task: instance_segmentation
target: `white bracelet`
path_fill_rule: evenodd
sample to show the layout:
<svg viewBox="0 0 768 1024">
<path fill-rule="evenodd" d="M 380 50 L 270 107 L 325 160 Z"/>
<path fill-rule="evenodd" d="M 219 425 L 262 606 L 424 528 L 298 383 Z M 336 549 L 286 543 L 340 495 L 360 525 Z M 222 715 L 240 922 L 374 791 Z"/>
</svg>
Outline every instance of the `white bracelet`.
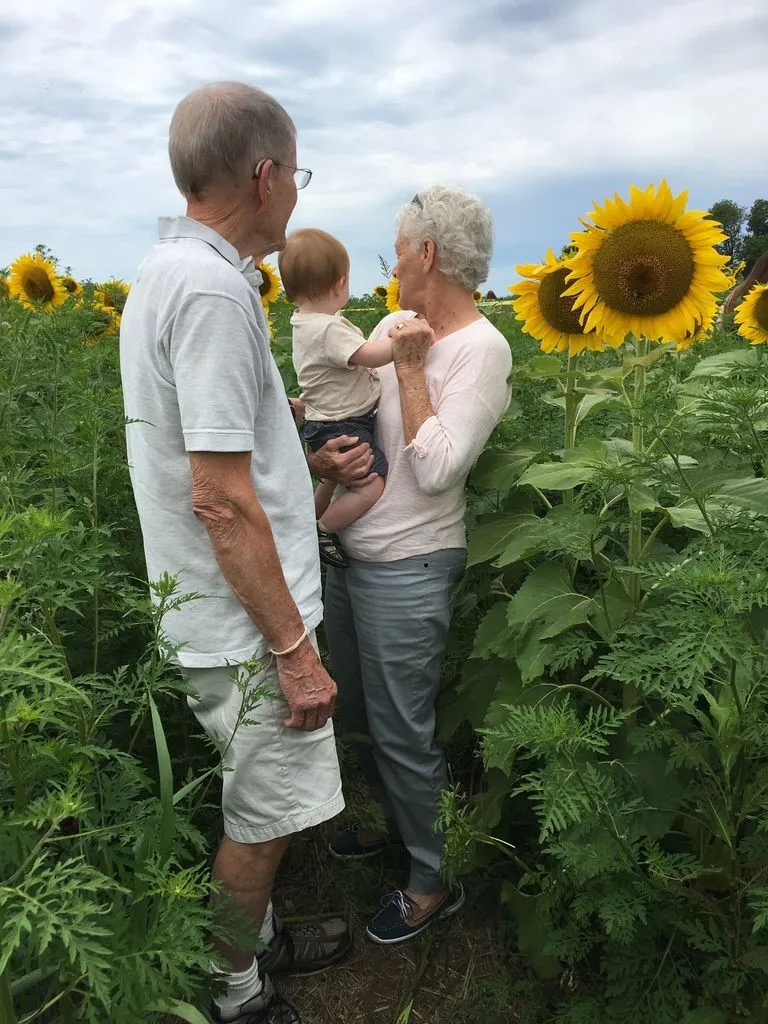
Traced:
<svg viewBox="0 0 768 1024">
<path fill-rule="evenodd" d="M 273 649 L 269 649 L 270 654 L 276 657 L 281 657 L 294 652 L 309 636 L 309 632 L 306 627 L 305 627 L 300 637 L 289 647 L 282 651 L 277 651 Z"/>
</svg>

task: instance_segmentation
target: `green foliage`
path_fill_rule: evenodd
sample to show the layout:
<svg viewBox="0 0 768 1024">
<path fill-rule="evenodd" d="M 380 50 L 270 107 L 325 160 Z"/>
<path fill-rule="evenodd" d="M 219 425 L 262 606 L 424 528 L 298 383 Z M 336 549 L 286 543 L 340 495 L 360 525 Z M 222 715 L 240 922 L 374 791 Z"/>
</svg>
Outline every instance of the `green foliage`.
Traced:
<svg viewBox="0 0 768 1024">
<path fill-rule="evenodd" d="M 722 1024 L 766 1017 L 768 984 L 768 653 L 768 481 L 768 368 L 761 353 L 719 329 L 707 344 L 682 354 L 662 348 L 583 354 L 575 365 L 542 354 L 500 302 L 484 309 L 509 340 L 516 366 L 513 403 L 472 474 L 469 490 L 469 574 L 462 586 L 440 707 L 440 736 L 461 751 L 455 785 L 443 798 L 447 875 L 482 870 L 532 976 L 521 981 L 508 972 L 475 986 L 465 1020 L 521 1020 L 600 1024 Z M 190 1020 L 208 981 L 212 929 L 206 859 L 214 828 L 218 760 L 190 735 L 182 685 L 160 635 L 159 614 L 176 600 L 172 579 L 155 581 L 155 609 L 146 601 L 142 549 L 125 465 L 122 407 L 114 336 L 92 346 L 93 312 L 70 301 L 51 318 L 4 301 L 0 314 L 0 562 L 0 1021 L 148 1021 L 167 1011 Z M 272 306 L 273 350 L 289 392 L 295 392 L 287 302 Z M 347 314 L 368 334 L 384 313 L 378 299 L 352 300 Z M 244 688 L 240 722 L 258 695 Z M 748 228 L 760 228 L 757 203 Z"/>
<path fill-rule="evenodd" d="M 32 313 L 8 301 L 0 312 L 0 417 L 4 440 L 0 455 L 0 738 L 0 1021 L 35 1020 L 51 1022 L 136 1021 L 172 1004 L 189 1017 L 192 1010 L 180 1001 L 196 998 L 206 985 L 212 956 L 211 934 L 220 929 L 208 909 L 207 847 L 198 826 L 205 796 L 184 758 L 172 757 L 161 710 L 183 701 L 183 686 L 160 635 L 160 617 L 175 602 L 172 579 L 156 583 L 154 609 L 146 596 L 139 534 L 129 490 L 115 337 L 91 347 L 83 343 L 93 335 L 88 312 L 69 302 L 55 317 Z"/>
<path fill-rule="evenodd" d="M 480 738 L 486 785 L 466 796 L 456 790 L 443 801 L 442 823 L 447 829 L 445 869 L 456 876 L 497 858 L 504 906 L 516 924 L 519 947 L 543 979 L 559 975 L 560 992 L 540 1001 L 535 1020 L 654 1024 L 763 1018 L 768 1010 L 766 790 L 768 783 L 768 541 L 768 488 L 764 465 L 768 428 L 768 367 L 759 353 L 718 332 L 705 348 L 681 355 L 659 348 L 618 359 L 610 354 L 570 366 L 537 355 L 517 372 L 518 381 L 540 380 L 547 406 L 561 410 L 559 439 L 548 439 L 535 419 L 523 444 L 490 446 L 473 473 L 474 525 L 469 538 L 470 590 L 480 597 L 466 612 L 475 628 L 474 646 L 459 679 L 442 694 L 443 737 L 468 720 Z"/>
<path fill-rule="evenodd" d="M 715 203 L 709 210 L 710 215 L 721 224 L 728 237 L 726 241 L 722 243 L 717 247 L 719 251 L 733 259 L 740 244 L 747 212 L 746 208 L 729 199 L 724 199 Z"/>
<path fill-rule="evenodd" d="M 768 250 L 768 231 L 758 234 L 750 234 L 744 238 L 741 248 L 741 258 L 744 258 L 746 272 L 750 271 L 759 257 Z"/>
</svg>

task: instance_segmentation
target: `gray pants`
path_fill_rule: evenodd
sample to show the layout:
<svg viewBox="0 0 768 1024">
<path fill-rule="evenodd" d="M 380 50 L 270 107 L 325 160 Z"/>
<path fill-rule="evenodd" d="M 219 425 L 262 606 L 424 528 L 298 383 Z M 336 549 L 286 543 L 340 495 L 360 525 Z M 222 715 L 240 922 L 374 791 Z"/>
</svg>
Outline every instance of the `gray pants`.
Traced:
<svg viewBox="0 0 768 1024">
<path fill-rule="evenodd" d="M 443 839 L 432 831 L 446 777 L 444 756 L 435 739 L 435 708 L 441 661 L 447 642 L 455 588 L 464 570 L 466 552 L 462 549 L 448 549 L 391 562 L 373 563 L 351 560 L 348 570 L 328 569 L 325 596 L 325 627 L 334 678 L 339 688 L 338 719 L 345 732 L 367 735 L 373 743 L 355 743 L 370 788 L 383 809 L 392 833 L 401 837 L 411 855 L 409 887 L 419 893 L 437 892 L 443 885 L 439 871 Z"/>
</svg>

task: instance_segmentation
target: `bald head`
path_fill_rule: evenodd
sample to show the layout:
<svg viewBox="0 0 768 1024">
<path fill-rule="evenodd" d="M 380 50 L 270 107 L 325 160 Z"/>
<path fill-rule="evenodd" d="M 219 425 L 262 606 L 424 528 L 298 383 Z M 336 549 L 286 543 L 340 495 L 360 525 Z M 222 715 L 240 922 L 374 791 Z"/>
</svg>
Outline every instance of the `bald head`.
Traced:
<svg viewBox="0 0 768 1024">
<path fill-rule="evenodd" d="M 235 185 L 250 178 L 259 160 L 265 156 L 281 162 L 289 159 L 295 143 L 295 126 L 286 111 L 273 97 L 259 89 L 237 82 L 219 82 L 199 88 L 186 96 L 177 106 L 170 125 L 169 154 L 173 175 L 180 192 L 188 199 L 200 199 L 208 192 L 224 185 Z"/>
</svg>

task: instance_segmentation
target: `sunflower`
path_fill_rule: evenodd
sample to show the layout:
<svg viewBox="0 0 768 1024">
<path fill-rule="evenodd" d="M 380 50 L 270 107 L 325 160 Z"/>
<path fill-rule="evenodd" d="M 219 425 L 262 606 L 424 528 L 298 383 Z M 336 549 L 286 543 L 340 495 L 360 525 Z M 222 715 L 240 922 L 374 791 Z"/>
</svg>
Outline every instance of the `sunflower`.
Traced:
<svg viewBox="0 0 768 1024">
<path fill-rule="evenodd" d="M 391 312 L 395 312 L 400 311 L 399 298 L 400 287 L 398 278 L 393 277 L 386 287 L 386 303 L 387 309 Z"/>
<path fill-rule="evenodd" d="M 572 284 L 564 294 L 575 297 L 574 308 L 581 310 L 580 317 L 588 331 L 599 327 L 608 338 L 624 337 L 629 333 L 655 340 L 676 342 L 694 332 L 711 305 L 712 295 L 728 289 L 728 278 L 721 268 L 729 261 L 714 248 L 726 238 L 719 225 L 702 211 L 685 211 L 686 191 L 675 197 L 664 179 L 658 188 L 651 184 L 644 192 L 631 185 L 629 204 L 617 194 L 602 207 L 596 204 L 589 217 L 594 223 L 583 222 L 587 230 L 571 234 L 577 250 L 568 279 Z"/>
<path fill-rule="evenodd" d="M 126 283 L 117 279 L 112 279 L 96 286 L 95 295 L 97 307 L 110 311 L 119 319 L 122 314 L 130 289 Z"/>
<path fill-rule="evenodd" d="M 258 287 L 259 293 L 261 297 L 262 304 L 266 312 L 275 300 L 280 292 L 281 284 L 277 270 L 271 263 L 265 262 L 261 262 L 257 267 L 262 279 Z"/>
<path fill-rule="evenodd" d="M 739 333 L 754 345 L 758 345 L 768 343 L 768 284 L 757 284 L 751 288 L 735 312 L 734 319 L 739 328 Z"/>
<path fill-rule="evenodd" d="M 517 297 L 512 304 L 518 319 L 522 322 L 524 331 L 540 342 L 541 349 L 545 352 L 568 352 L 569 357 L 575 356 L 585 349 L 600 351 L 605 347 L 605 340 L 598 331 L 585 333 L 578 314 L 573 308 L 573 299 L 563 298 L 570 269 L 570 261 L 559 261 L 550 249 L 543 264 L 523 264 L 516 267 L 517 272 L 530 280 L 522 280 L 508 287 L 508 291 Z"/>
<path fill-rule="evenodd" d="M 54 263 L 37 253 L 21 255 L 11 264 L 8 282 L 9 294 L 29 309 L 42 308 L 49 311 L 66 301 L 68 294 L 57 275 Z"/>
<path fill-rule="evenodd" d="M 715 324 L 718 311 L 717 304 L 713 301 L 708 312 L 706 312 L 692 333 L 687 334 L 683 339 L 678 341 L 675 346 L 677 351 L 687 351 L 692 345 L 697 344 L 707 339 L 710 335 Z"/>
<path fill-rule="evenodd" d="M 479 290 L 474 290 L 473 293 L 473 298 L 476 303 L 482 300 L 482 292 Z"/>
<path fill-rule="evenodd" d="M 61 277 L 61 283 L 67 292 L 68 297 L 76 297 L 80 296 L 83 290 L 81 284 L 73 277 L 69 275 Z"/>
<path fill-rule="evenodd" d="M 738 264 L 734 265 L 729 268 L 724 268 L 724 272 L 728 279 L 728 287 L 731 288 L 735 287 L 738 279 L 745 269 L 746 265 L 745 261 L 741 260 Z"/>
<path fill-rule="evenodd" d="M 378 285 L 373 288 L 373 293 L 377 298 L 385 301 L 387 297 L 387 287 L 383 285 Z"/>
</svg>

